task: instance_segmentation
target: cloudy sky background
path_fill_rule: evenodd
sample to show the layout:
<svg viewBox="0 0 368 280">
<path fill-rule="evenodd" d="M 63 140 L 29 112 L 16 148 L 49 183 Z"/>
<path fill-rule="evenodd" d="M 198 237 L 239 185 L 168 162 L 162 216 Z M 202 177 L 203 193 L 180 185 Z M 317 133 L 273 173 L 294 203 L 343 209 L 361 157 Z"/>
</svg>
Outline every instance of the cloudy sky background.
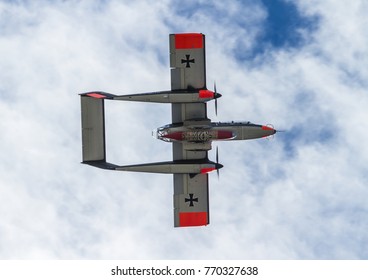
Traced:
<svg viewBox="0 0 368 280">
<path fill-rule="evenodd" d="M 345 1 L 341 0 L 193 1 L 4 1 L 0 2 L 0 158 L 0 259 L 302 259 L 368 259 L 368 147 L 367 143 L 368 99 L 368 3 L 363 0 Z M 170 89 L 168 34 L 178 32 L 201 32 L 206 35 L 207 83 L 210 90 L 215 80 L 223 96 L 219 101 L 219 116 L 215 116 L 213 102 L 208 104 L 209 117 L 214 121 L 241 120 L 262 124 L 270 124 L 287 132 L 277 134 L 273 141 L 263 139 L 250 141 L 218 143 L 220 162 L 224 165 L 218 181 L 216 174 L 210 174 L 210 197 L 211 225 L 198 228 L 173 228 L 172 179 L 170 175 L 109 172 L 80 164 L 81 153 L 80 101 L 77 93 L 98 90 L 119 94 Z M 106 104 L 108 161 L 121 164 L 171 160 L 171 145 L 151 138 L 151 130 L 171 122 L 170 105 L 116 102 Z M 211 150 L 210 159 L 216 159 Z"/>
</svg>

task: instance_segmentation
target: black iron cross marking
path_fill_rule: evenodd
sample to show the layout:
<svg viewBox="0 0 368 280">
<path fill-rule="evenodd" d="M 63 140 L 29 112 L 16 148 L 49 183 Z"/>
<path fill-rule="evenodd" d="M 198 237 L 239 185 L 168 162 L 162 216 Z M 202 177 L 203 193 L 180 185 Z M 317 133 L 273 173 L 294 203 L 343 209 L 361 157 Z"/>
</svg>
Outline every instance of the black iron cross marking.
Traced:
<svg viewBox="0 0 368 280">
<path fill-rule="evenodd" d="M 186 57 L 186 59 L 181 59 L 181 63 L 184 64 L 182 63 L 186 63 L 186 66 L 184 67 L 189 68 L 190 68 L 190 63 L 195 63 L 195 59 L 190 59 L 190 55 L 185 55 Z"/>
<path fill-rule="evenodd" d="M 185 202 L 189 202 L 189 204 L 190 202 L 189 207 L 193 207 L 194 206 L 194 202 L 197 202 L 198 204 L 198 198 L 193 198 L 194 194 L 189 194 L 189 198 L 185 198 Z"/>
</svg>

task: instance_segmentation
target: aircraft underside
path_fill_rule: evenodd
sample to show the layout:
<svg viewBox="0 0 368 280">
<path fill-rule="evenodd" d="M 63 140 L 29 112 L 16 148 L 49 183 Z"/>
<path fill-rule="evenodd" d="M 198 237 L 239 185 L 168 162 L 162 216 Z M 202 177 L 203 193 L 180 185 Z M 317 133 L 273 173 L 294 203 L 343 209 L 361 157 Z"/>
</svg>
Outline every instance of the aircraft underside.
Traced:
<svg viewBox="0 0 368 280">
<path fill-rule="evenodd" d="M 214 99 L 217 114 L 217 99 L 221 97 L 214 85 L 214 91 L 208 90 L 206 86 L 205 55 L 205 35 L 196 33 L 188 33 L 184 34 L 170 34 L 170 45 L 171 90 L 127 95 L 116 95 L 99 91 L 88 92 L 81 94 L 82 128 L 82 147 L 83 163 L 96 167 L 110 170 L 173 174 L 174 194 L 174 227 L 195 226 L 209 225 L 208 172 L 218 170 L 223 167 L 218 161 L 218 156 L 216 151 L 216 163 L 208 159 L 208 151 L 212 149 L 212 141 L 222 141 L 245 140 L 267 137 L 276 133 L 275 129 L 268 125 L 259 125 L 248 122 L 212 122 L 207 116 L 207 102 Z M 105 100 L 163 103 L 170 103 L 172 109 L 171 124 L 163 126 L 153 132 L 153 136 L 172 145 L 172 161 L 127 165 L 118 165 L 107 162 L 106 158 L 105 129 Z"/>
</svg>

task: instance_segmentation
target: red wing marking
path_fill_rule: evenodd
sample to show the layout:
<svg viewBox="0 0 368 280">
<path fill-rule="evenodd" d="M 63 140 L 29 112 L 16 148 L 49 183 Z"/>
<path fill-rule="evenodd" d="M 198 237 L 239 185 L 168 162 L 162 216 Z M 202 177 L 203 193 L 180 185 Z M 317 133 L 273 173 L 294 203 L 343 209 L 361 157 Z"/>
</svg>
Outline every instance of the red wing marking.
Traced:
<svg viewBox="0 0 368 280">
<path fill-rule="evenodd" d="M 175 37 L 175 48 L 178 49 L 190 49 L 203 48 L 203 35 L 199 33 L 187 33 L 185 34 L 176 34 Z"/>
<path fill-rule="evenodd" d="M 98 93 L 90 93 L 85 95 L 96 98 L 100 98 L 101 99 L 102 98 L 106 98 L 106 96 Z"/>
<path fill-rule="evenodd" d="M 180 227 L 195 226 L 201 226 L 206 225 L 208 224 L 207 219 L 207 212 L 181 212 L 183 213 L 179 213 L 180 225 Z"/>
</svg>

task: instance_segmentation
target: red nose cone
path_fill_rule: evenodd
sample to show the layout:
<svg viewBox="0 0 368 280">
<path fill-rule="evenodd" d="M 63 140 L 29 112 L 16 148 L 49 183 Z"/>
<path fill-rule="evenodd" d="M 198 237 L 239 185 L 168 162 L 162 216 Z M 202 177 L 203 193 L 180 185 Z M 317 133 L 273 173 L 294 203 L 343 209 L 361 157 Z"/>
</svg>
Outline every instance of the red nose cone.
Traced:
<svg viewBox="0 0 368 280">
<path fill-rule="evenodd" d="M 214 92 L 207 90 L 200 90 L 199 93 L 199 98 L 204 99 L 213 99 L 214 97 Z"/>
<path fill-rule="evenodd" d="M 262 130 L 274 130 L 274 128 L 267 126 L 262 126 Z"/>
<path fill-rule="evenodd" d="M 183 132 L 172 132 L 174 133 L 170 133 L 164 136 L 164 138 L 166 138 L 181 141 L 179 140 L 183 140 Z"/>
<path fill-rule="evenodd" d="M 266 134 L 262 137 L 267 137 L 276 133 L 276 131 L 273 127 L 267 126 L 262 126 L 262 130 L 264 130 L 264 134 Z"/>
<path fill-rule="evenodd" d="M 229 139 L 233 137 L 233 135 L 234 137 L 233 132 L 229 131 L 218 131 L 218 139 Z"/>
</svg>

